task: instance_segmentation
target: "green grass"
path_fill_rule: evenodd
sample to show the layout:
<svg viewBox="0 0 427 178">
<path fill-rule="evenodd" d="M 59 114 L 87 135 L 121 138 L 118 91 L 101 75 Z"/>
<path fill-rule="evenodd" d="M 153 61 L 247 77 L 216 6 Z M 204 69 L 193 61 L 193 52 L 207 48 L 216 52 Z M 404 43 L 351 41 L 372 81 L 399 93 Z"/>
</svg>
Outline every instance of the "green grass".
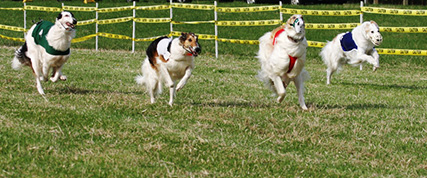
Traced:
<svg viewBox="0 0 427 178">
<path fill-rule="evenodd" d="M 247 45 L 220 43 L 220 57 L 215 59 L 213 41 L 201 40 L 203 47 L 202 55 L 196 59 L 196 68 L 185 88 L 178 93 L 173 108 L 167 105 L 168 91 L 161 95 L 156 104 L 150 104 L 148 95 L 134 81 L 134 77 L 139 74 L 147 43 L 137 43 L 137 53 L 130 54 L 130 41 L 100 38 L 100 52 L 94 52 L 94 39 L 72 45 L 72 56 L 63 69 L 68 81 L 55 83 L 47 82 L 43 83 L 48 102 L 44 100 L 37 92 L 31 70 L 27 67 L 19 71 L 12 70 L 10 64 L 14 51 L 22 43 L 0 39 L 0 55 L 0 177 L 339 177 L 427 177 L 427 118 L 427 78 L 426 57 L 381 55 L 381 68 L 374 73 L 367 64 L 363 71 L 348 65 L 332 79 L 332 85 L 325 85 L 325 68 L 318 55 L 320 48 L 308 48 L 306 67 L 312 78 L 307 83 L 305 96 L 309 111 L 302 111 L 299 107 L 294 85 L 289 86 L 284 103 L 276 103 L 270 92 L 255 78 L 259 65 L 255 57 L 257 45 Z M 384 39 L 383 48 L 426 49 L 425 34 L 383 33 Z M 427 20 L 423 17 L 386 16 L 365 14 L 366 19 L 372 19 L 384 26 L 427 26 Z M 256 39 L 274 26 L 261 27 L 220 27 L 220 37 L 246 39 Z M 331 40 L 336 34 L 347 30 L 307 30 L 307 39 L 315 41 Z M 246 14 L 223 14 L 219 19 L 230 20 L 269 19 L 278 13 L 257 13 L 250 17 Z M 305 16 L 309 23 L 357 22 L 359 17 L 323 17 Z M 157 25 L 138 24 L 140 38 L 168 34 L 168 25 L 164 31 L 156 31 Z M 0 24 L 21 26 L 22 21 L 7 17 L 16 14 L 22 20 L 22 12 L 0 11 Z M 102 26 L 101 32 L 130 35 L 129 23 Z M 187 31 L 212 34 L 214 29 L 208 25 L 195 26 L 184 25 L 175 27 L 177 31 Z M 358 5 L 346 5 L 288 6 L 307 9 L 356 9 Z M 53 20 L 57 13 L 30 11 L 29 19 Z M 93 27 L 83 26 L 78 28 L 78 37 L 94 33 Z M 162 17 L 166 12 L 157 11 L 152 13 L 138 12 L 141 17 Z M 19 2 L 2 1 L 2 7 L 23 7 Z M 60 6 L 57 2 L 38 1 L 30 5 Z M 128 11 L 111 14 L 104 14 L 106 19 L 129 15 Z M 22 33 L 0 30 L 0 34 L 22 38 Z M 91 13 L 75 12 L 80 20 L 92 19 Z M 100 7 L 126 6 L 126 3 L 108 3 L 104 1 Z M 181 13 L 178 20 L 198 20 L 189 14 Z M 242 2 L 219 4 L 223 6 L 247 6 Z M 200 18 L 211 19 L 208 12 L 200 11 Z M 84 6 L 81 2 L 71 1 L 67 5 Z M 422 8 L 415 6 L 392 6 L 398 8 Z"/>
<path fill-rule="evenodd" d="M 332 85 L 325 85 L 325 67 L 311 56 L 308 57 L 307 69 L 312 77 L 306 84 L 306 98 L 309 111 L 305 112 L 299 108 L 294 84 L 290 86 L 284 102 L 279 104 L 255 77 L 259 63 L 252 57 L 224 55 L 217 59 L 203 55 L 197 59 L 194 74 L 185 88 L 177 94 L 175 105 L 171 107 L 167 106 L 168 96 L 167 92 L 161 95 L 156 104 L 149 104 L 149 97 L 134 81 L 134 77 L 140 73 L 140 65 L 144 57 L 141 53 L 131 54 L 125 51 L 104 51 L 96 53 L 91 50 L 73 50 L 73 55 L 63 70 L 69 80 L 57 83 L 43 82 L 48 101 L 44 100 L 37 92 L 31 70 L 25 67 L 22 71 L 14 71 L 9 67 L 15 48 L 1 47 L 0 52 L 0 85 L 0 170 L 0 177 L 125 177 L 163 177 L 167 176 L 176 177 L 277 177 L 281 176 L 326 177 L 334 176 L 363 177 L 376 176 L 414 177 L 427 176 L 427 149 L 426 130 L 427 88 L 425 67 L 402 63 L 398 65 L 385 64 L 376 72 L 367 69 L 360 71 L 356 68 L 348 66 L 338 75 L 334 76 Z M 313 48 L 309 48 L 309 54 L 316 52 Z"/>
</svg>

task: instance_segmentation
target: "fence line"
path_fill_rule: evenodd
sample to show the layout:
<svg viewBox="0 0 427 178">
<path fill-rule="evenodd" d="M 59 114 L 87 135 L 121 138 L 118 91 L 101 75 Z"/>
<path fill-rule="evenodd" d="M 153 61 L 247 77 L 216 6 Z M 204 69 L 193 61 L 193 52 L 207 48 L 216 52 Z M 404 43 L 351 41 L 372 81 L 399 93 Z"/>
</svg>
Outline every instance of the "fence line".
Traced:
<svg viewBox="0 0 427 178">
<path fill-rule="evenodd" d="M 135 42 L 148 41 L 152 41 L 161 36 L 142 38 L 136 38 L 135 29 L 135 23 L 170 23 L 170 32 L 167 36 L 179 36 L 180 32 L 173 31 L 173 25 L 188 24 L 199 24 L 210 23 L 215 25 L 215 34 L 199 34 L 199 39 L 211 40 L 215 40 L 215 49 L 216 57 L 218 57 L 218 42 L 234 43 L 255 45 L 260 43 L 258 40 L 250 40 L 228 39 L 218 37 L 218 26 L 256 26 L 279 25 L 283 24 L 283 14 L 297 14 L 317 16 L 360 16 L 360 23 L 341 23 L 329 24 L 309 23 L 305 24 L 307 29 L 352 29 L 363 22 L 363 13 L 370 13 L 392 15 L 427 16 L 427 10 L 392 9 L 376 7 L 364 7 L 361 1 L 360 10 L 310 10 L 302 9 L 282 8 L 281 1 L 279 5 L 248 7 L 217 7 L 216 1 L 211 5 L 171 3 L 169 5 L 137 6 L 135 0 L 133 5 L 129 6 L 105 8 L 98 8 L 98 2 L 95 7 L 87 7 L 65 6 L 63 3 L 61 8 L 53 7 L 32 6 L 25 3 L 23 8 L 4 8 L 0 7 L 0 10 L 24 11 L 24 27 L 19 27 L 0 24 L 0 29 L 21 32 L 26 32 L 26 10 L 54 12 L 59 12 L 63 10 L 92 12 L 96 12 L 96 18 L 82 21 L 79 21 L 77 25 L 83 25 L 96 24 L 96 30 L 95 34 L 73 39 L 72 43 L 82 42 L 96 37 L 96 50 L 98 50 L 98 36 L 109 38 L 128 40 L 132 40 L 132 53 L 135 49 Z M 219 21 L 217 13 L 236 13 L 259 12 L 264 12 L 266 11 L 279 11 L 280 16 L 279 19 L 261 20 L 231 21 Z M 177 8 L 201 10 L 213 10 L 215 19 L 208 21 L 190 21 L 182 22 L 173 20 L 173 8 Z M 98 25 L 110 24 L 133 21 L 132 37 L 124 35 L 107 33 L 98 31 Z M 395 49 L 390 49 L 376 48 L 380 54 L 403 55 L 420 55 L 427 56 L 427 50 Z M 409 33 L 427 33 L 427 27 L 380 27 L 380 32 Z M 170 10 L 170 16 L 162 18 L 136 18 L 136 10 Z M 99 20 L 98 13 L 106 13 L 122 11 L 128 11 L 133 10 L 133 16 Z M 323 47 L 325 42 L 308 41 L 309 47 Z M 0 38 L 16 41 L 25 42 L 24 38 L 17 38 L 5 36 L 0 34 Z"/>
</svg>

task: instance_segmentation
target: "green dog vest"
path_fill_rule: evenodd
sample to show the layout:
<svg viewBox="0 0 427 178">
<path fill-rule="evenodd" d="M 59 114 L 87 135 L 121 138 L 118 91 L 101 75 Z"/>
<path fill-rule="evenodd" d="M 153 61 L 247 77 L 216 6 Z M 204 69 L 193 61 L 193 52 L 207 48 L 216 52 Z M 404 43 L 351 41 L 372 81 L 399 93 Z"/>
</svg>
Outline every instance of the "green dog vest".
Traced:
<svg viewBox="0 0 427 178">
<path fill-rule="evenodd" d="M 46 36 L 50 29 L 54 24 L 52 22 L 46 21 L 42 21 L 37 24 L 32 33 L 32 37 L 34 38 L 35 43 L 44 47 L 46 52 L 52 55 L 66 55 L 70 54 L 70 49 L 68 49 L 64 51 L 59 51 L 55 49 L 51 46 L 48 43 Z"/>
</svg>

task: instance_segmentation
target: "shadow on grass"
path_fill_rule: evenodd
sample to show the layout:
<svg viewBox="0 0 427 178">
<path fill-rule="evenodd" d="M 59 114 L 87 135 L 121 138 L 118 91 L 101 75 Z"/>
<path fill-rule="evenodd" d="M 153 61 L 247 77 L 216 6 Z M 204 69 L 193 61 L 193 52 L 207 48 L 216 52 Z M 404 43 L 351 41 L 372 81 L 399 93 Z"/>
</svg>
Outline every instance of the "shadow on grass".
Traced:
<svg viewBox="0 0 427 178">
<path fill-rule="evenodd" d="M 357 110 L 361 110 L 380 109 L 403 109 L 406 107 L 399 105 L 390 105 L 384 104 L 366 103 L 353 103 L 355 104 L 351 104 L 345 105 L 347 104 L 340 105 L 334 104 L 336 105 L 320 104 L 313 104 L 316 108 L 321 109 L 340 109 Z"/>
<path fill-rule="evenodd" d="M 89 89 L 85 89 L 74 87 L 65 87 L 57 89 L 57 93 L 60 94 L 76 94 L 80 95 L 93 94 L 106 94 L 110 93 L 119 94 L 135 94 L 140 95 L 145 94 L 144 92 L 140 91 L 136 92 L 132 91 L 127 91 L 109 90 L 102 90 L 92 89 L 94 90 Z"/>
<path fill-rule="evenodd" d="M 403 89 L 420 90 L 427 90 L 427 87 L 423 86 L 409 85 L 404 85 L 390 84 L 384 85 L 380 84 L 368 83 L 352 83 L 342 82 L 338 84 L 346 85 L 350 85 L 352 86 L 356 85 L 369 87 L 375 89 Z"/>
<path fill-rule="evenodd" d="M 269 103 L 263 103 L 247 101 L 220 101 L 214 102 L 216 101 L 207 102 L 203 102 L 195 101 L 197 102 L 192 102 L 192 105 L 196 106 L 200 106 L 207 107 L 205 106 L 212 107 L 230 107 L 249 108 L 273 108 L 274 106 Z"/>
</svg>

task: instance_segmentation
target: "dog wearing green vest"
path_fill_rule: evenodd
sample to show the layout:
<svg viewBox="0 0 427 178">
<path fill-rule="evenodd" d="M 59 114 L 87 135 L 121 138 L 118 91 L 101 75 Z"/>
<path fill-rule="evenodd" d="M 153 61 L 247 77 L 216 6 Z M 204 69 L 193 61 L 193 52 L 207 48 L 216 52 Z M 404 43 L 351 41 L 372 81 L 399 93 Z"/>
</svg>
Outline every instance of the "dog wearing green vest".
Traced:
<svg viewBox="0 0 427 178">
<path fill-rule="evenodd" d="M 61 71 L 64 64 L 69 58 L 71 53 L 70 51 L 71 41 L 75 36 L 75 26 L 77 21 L 72 13 L 67 11 L 64 11 L 59 14 L 54 23 L 47 21 L 41 21 L 33 25 L 27 33 L 25 37 L 25 44 L 15 51 L 15 56 L 12 61 L 12 69 L 18 70 L 24 65 L 31 67 L 36 79 L 36 84 L 38 92 L 42 95 L 45 95 L 44 91 L 41 85 L 41 81 L 47 81 L 50 69 L 52 69 L 52 74 L 50 79 L 53 83 L 59 80 L 65 81 L 67 78 Z"/>
</svg>

